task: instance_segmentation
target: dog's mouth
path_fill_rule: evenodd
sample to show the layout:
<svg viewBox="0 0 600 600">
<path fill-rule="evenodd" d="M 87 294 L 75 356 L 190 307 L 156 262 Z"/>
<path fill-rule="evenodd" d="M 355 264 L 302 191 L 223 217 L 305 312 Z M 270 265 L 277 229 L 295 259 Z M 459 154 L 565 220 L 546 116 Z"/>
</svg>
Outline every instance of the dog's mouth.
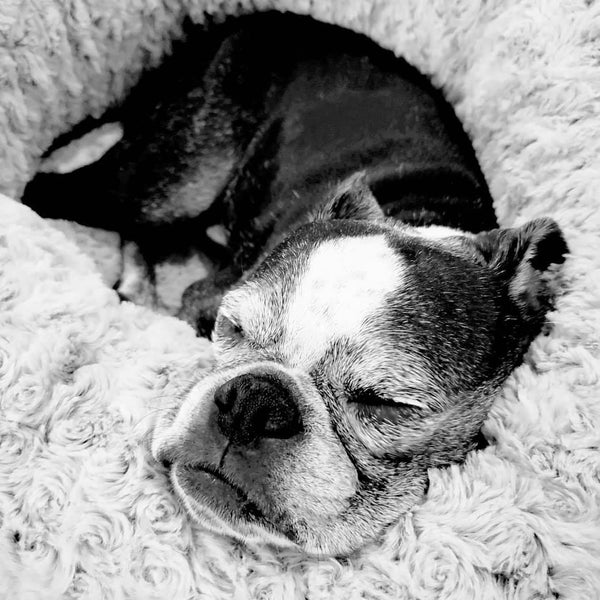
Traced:
<svg viewBox="0 0 600 600">
<path fill-rule="evenodd" d="M 194 492 L 207 501 L 210 507 L 215 492 L 217 492 L 219 500 L 218 512 L 226 512 L 230 505 L 234 508 L 237 516 L 241 516 L 249 522 L 266 519 L 264 515 L 253 501 L 249 499 L 247 493 L 222 472 L 216 468 L 203 464 L 195 464 L 197 465 L 181 466 L 180 471 L 187 483 L 192 484 Z"/>
<path fill-rule="evenodd" d="M 256 538 L 263 541 L 268 540 L 272 543 L 290 545 L 292 541 L 281 532 L 242 488 L 218 468 L 202 463 L 188 465 L 175 463 L 171 471 L 172 480 L 176 491 L 189 511 L 199 522 L 218 533 L 223 533 L 246 540 Z"/>
</svg>

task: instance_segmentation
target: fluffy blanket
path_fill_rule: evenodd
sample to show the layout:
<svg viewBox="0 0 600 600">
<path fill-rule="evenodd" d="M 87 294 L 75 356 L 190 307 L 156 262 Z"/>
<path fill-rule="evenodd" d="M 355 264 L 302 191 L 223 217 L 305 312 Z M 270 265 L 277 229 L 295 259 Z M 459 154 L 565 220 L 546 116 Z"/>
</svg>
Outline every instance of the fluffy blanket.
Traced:
<svg viewBox="0 0 600 600">
<path fill-rule="evenodd" d="M 600 138 L 600 4 L 591 0 L 314 0 L 1 0 L 0 15 L 0 189 L 15 200 L 52 140 L 88 114 L 97 115 L 129 89 L 144 68 L 156 63 L 168 50 L 186 16 L 201 22 L 208 15 L 273 8 L 295 10 L 360 31 L 409 60 L 442 87 L 471 135 L 503 225 L 511 225 L 539 215 L 553 215 L 564 229 L 572 252 L 565 269 L 565 287 L 548 333 L 535 341 L 522 367 L 514 373 L 495 404 L 484 430 L 491 446 L 470 455 L 464 465 L 433 471 L 427 498 L 375 545 L 347 560 L 309 558 L 296 553 L 244 547 L 208 533 L 189 519 L 170 492 L 164 471 L 148 458 L 145 440 L 161 401 L 188 369 L 209 368 L 211 348 L 180 321 L 119 300 L 107 284 L 120 259 L 109 251 L 95 263 L 57 228 L 6 196 L 0 200 L 0 597 L 13 599 L 78 598 L 259 598 L 570 599 L 600 599 L 600 215 L 598 211 Z M 96 237 L 97 247 L 111 249 L 109 238 Z"/>
</svg>

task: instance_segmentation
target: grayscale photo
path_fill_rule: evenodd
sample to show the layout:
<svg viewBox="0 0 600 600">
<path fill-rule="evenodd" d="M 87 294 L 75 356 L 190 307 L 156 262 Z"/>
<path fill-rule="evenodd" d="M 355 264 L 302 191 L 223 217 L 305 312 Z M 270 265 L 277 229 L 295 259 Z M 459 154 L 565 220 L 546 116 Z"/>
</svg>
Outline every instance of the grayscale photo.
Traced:
<svg viewBox="0 0 600 600">
<path fill-rule="evenodd" d="M 180 0 L 8 0 L 0 6 L 0 562 L 0 600 L 137 599 L 600 600 L 600 3 L 594 0 L 312 0 Z"/>
</svg>

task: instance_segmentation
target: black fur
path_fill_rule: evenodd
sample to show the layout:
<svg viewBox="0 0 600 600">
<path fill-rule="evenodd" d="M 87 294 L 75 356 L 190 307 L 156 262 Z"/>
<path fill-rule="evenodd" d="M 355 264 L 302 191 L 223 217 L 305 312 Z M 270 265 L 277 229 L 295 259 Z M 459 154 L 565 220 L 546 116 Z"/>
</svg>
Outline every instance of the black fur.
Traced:
<svg viewBox="0 0 600 600">
<path fill-rule="evenodd" d="M 45 217 L 71 218 L 85 224 L 117 230 L 126 238 L 137 241 L 151 264 L 165 255 L 195 247 L 211 248 L 205 232 L 207 226 L 222 221 L 230 232 L 230 253 L 215 255 L 217 267 L 212 281 L 196 284 L 186 293 L 182 315 L 205 334 L 210 330 L 222 292 L 295 227 L 303 223 L 328 202 L 340 184 L 359 173 L 385 214 L 412 225 L 443 224 L 475 232 L 496 227 L 491 198 L 469 141 L 450 106 L 433 86 L 407 63 L 360 35 L 304 17 L 270 13 L 235 19 L 201 32 L 189 28 L 187 41 L 161 69 L 147 75 L 126 103 L 106 116 L 123 120 L 125 138 L 98 162 L 67 175 L 39 174 L 27 187 L 23 200 Z M 206 196 L 191 213 L 181 208 L 191 187 Z"/>
</svg>

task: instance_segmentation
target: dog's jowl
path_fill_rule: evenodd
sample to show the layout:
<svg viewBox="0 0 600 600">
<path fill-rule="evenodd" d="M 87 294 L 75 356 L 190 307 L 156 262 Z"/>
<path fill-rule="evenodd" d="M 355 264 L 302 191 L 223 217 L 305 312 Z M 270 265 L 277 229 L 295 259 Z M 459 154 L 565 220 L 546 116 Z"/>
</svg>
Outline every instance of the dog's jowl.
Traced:
<svg viewBox="0 0 600 600">
<path fill-rule="evenodd" d="M 299 547 L 313 553 L 348 554 L 375 539 L 423 496 L 428 469 L 461 460 L 473 447 L 494 396 L 540 330 L 553 300 L 551 276 L 568 250 L 556 222 L 545 217 L 511 229 L 497 229 L 490 196 L 469 141 L 448 104 L 421 74 L 362 36 L 297 16 L 266 14 L 232 20 L 201 35 L 183 59 L 172 58 L 166 70 L 150 76 L 122 107 L 124 138 L 98 162 L 67 175 L 40 174 L 26 190 L 25 200 L 44 214 L 116 229 L 128 240 L 136 243 L 148 264 L 186 245 L 211 246 L 205 230 L 218 223 L 228 231 L 228 248 L 214 253 L 211 275 L 186 289 L 180 316 L 214 341 L 217 366 L 157 421 L 152 442 L 153 457 L 168 464 L 173 487 L 192 516 L 213 530 L 242 539 Z M 48 205 L 39 198 L 50 189 L 59 201 Z"/>
</svg>

